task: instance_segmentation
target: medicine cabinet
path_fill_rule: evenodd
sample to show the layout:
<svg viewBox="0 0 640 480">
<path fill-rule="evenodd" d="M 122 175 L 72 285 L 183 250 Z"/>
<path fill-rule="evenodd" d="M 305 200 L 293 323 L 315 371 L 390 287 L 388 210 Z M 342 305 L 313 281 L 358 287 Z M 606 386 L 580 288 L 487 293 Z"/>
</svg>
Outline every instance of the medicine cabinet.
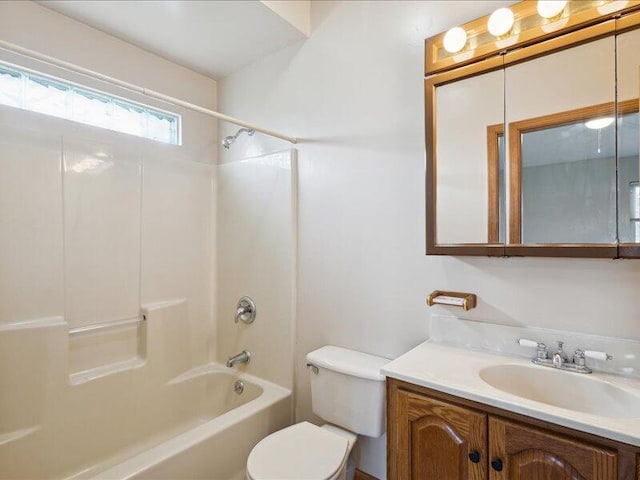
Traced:
<svg viewBox="0 0 640 480">
<path fill-rule="evenodd" d="M 497 38 L 487 30 L 487 16 L 458 28 L 465 32 L 465 45 L 452 53 L 446 50 L 446 33 L 427 39 L 425 83 L 427 169 L 426 173 L 427 255 L 545 256 L 615 258 L 640 258 L 640 133 L 638 115 L 640 87 L 640 2 L 581 1 L 555 2 L 567 6 L 550 20 L 535 11 L 535 1 L 525 1 L 510 7 L 514 21 L 509 32 Z"/>
</svg>

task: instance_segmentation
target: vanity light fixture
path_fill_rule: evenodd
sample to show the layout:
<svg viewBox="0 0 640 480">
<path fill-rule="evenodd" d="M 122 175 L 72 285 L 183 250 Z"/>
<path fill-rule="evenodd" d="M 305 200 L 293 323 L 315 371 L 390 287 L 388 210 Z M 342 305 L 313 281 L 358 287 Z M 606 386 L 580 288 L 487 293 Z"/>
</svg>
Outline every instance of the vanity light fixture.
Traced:
<svg viewBox="0 0 640 480">
<path fill-rule="evenodd" d="M 564 10 L 568 2 L 565 0 L 538 0 L 537 4 L 537 8 L 538 14 L 542 17 L 546 19 L 552 19 L 560 15 Z"/>
<path fill-rule="evenodd" d="M 593 130 L 597 130 L 605 128 L 611 125 L 614 121 L 614 117 L 601 117 L 585 122 L 585 127 Z"/>
<path fill-rule="evenodd" d="M 450 53 L 457 53 L 463 49 L 467 42 L 467 35 L 464 29 L 460 27 L 454 27 L 447 31 L 443 39 L 443 45 L 446 51 Z"/>
<path fill-rule="evenodd" d="M 492 13 L 488 20 L 487 26 L 490 33 L 496 37 L 501 37 L 510 32 L 514 24 L 514 14 L 509 8 L 503 7 L 505 8 L 500 8 Z"/>
</svg>

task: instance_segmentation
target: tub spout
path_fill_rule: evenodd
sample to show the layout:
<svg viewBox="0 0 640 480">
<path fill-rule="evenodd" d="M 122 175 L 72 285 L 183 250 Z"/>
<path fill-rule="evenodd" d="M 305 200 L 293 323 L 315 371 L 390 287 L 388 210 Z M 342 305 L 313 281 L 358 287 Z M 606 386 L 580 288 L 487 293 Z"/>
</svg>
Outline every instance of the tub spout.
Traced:
<svg viewBox="0 0 640 480">
<path fill-rule="evenodd" d="M 229 357 L 226 364 L 227 367 L 231 368 L 237 363 L 248 363 L 250 362 L 251 354 L 248 350 L 244 350 L 243 351 L 236 355 Z"/>
</svg>

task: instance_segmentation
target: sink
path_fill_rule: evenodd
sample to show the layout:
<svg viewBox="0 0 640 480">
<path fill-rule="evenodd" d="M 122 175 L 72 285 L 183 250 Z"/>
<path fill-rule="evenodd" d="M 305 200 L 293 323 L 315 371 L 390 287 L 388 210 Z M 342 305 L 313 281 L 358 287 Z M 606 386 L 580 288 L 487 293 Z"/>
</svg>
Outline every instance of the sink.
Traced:
<svg viewBox="0 0 640 480">
<path fill-rule="evenodd" d="M 481 379 L 492 387 L 517 396 L 549 405 L 574 411 L 611 418 L 640 418 L 640 396 L 601 380 L 586 375 L 552 369 L 544 367 L 505 364 L 481 368 L 479 374 Z"/>
</svg>

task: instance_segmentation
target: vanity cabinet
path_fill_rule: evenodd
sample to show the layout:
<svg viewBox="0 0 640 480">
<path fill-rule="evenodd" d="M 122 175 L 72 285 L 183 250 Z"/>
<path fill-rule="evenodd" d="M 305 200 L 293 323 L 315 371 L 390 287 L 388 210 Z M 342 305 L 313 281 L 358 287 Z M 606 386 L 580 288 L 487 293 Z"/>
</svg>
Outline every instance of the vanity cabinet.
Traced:
<svg viewBox="0 0 640 480">
<path fill-rule="evenodd" d="M 581 432 L 393 379 L 387 378 L 388 480 L 640 480 L 640 448 Z"/>
<path fill-rule="evenodd" d="M 544 430 L 490 416 L 489 421 L 489 454 L 491 459 L 490 480 L 508 479 L 537 480 L 575 480 L 579 479 L 608 480 L 617 480 L 617 455 L 615 451 L 597 446 L 582 443 L 572 438 L 561 436 Z"/>
<path fill-rule="evenodd" d="M 398 452 L 402 457 L 398 465 L 398 478 L 469 480 L 487 480 L 487 415 L 473 410 L 406 391 L 401 391 L 397 394 L 395 415 L 402 432 L 398 437 Z"/>
</svg>

